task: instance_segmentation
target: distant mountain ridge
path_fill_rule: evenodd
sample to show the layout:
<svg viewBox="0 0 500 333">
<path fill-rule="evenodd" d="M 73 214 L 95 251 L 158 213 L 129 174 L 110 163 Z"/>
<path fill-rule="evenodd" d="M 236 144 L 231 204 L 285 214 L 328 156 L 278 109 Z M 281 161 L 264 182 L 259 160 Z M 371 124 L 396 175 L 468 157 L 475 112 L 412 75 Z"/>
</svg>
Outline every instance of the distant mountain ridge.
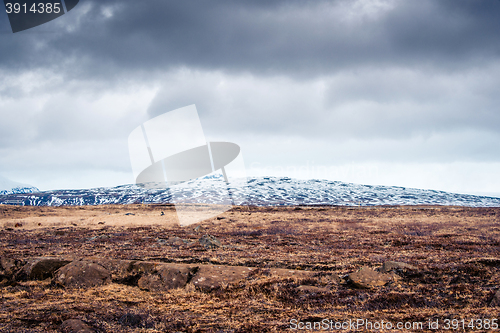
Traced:
<svg viewBox="0 0 500 333">
<path fill-rule="evenodd" d="M 248 179 L 246 188 L 229 188 L 235 199 L 235 204 L 265 206 L 322 205 L 357 206 L 398 205 L 452 205 L 474 207 L 500 207 L 500 198 L 444 192 L 392 186 L 376 186 L 347 183 L 338 181 L 316 180 L 300 180 L 283 177 L 260 177 Z M 220 193 L 227 190 L 224 182 L 215 182 L 205 178 L 189 182 L 182 190 L 170 189 L 161 189 L 149 190 L 133 185 L 125 185 L 108 188 L 99 188 L 76 190 L 58 190 L 33 193 L 13 193 L 0 196 L 0 204 L 12 204 L 42 206 L 82 205 L 157 203 L 172 203 L 173 196 L 186 198 L 186 202 L 201 203 L 222 203 Z"/>
<path fill-rule="evenodd" d="M 0 195 L 16 194 L 25 193 L 32 193 L 39 192 L 39 189 L 33 186 L 16 182 L 10 180 L 1 176 L 0 177 Z"/>
</svg>

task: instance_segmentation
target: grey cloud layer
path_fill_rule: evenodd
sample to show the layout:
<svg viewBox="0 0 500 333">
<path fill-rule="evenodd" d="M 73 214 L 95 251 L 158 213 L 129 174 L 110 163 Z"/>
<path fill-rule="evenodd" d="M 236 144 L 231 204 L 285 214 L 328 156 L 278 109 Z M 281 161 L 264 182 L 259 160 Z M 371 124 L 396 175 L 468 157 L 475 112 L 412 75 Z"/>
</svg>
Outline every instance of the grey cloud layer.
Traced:
<svg viewBox="0 0 500 333">
<path fill-rule="evenodd" d="M 131 1 L 102 1 L 83 0 L 76 9 L 53 23 L 50 29 L 61 28 L 69 33 L 1 35 L 0 65 L 5 69 L 33 68 L 42 67 L 56 68 L 62 65 L 80 75 L 114 75 L 128 71 L 153 71 L 180 66 L 208 69 L 292 75 L 322 75 L 342 69 L 361 66 L 428 66 L 441 70 L 455 70 L 500 56 L 499 29 L 500 1 L 356 1 L 167 1 L 163 0 Z"/>
<path fill-rule="evenodd" d="M 328 165 L 343 162 L 383 161 L 389 163 L 446 163 L 455 161 L 492 162 L 500 160 L 496 147 L 500 133 L 500 33 L 500 1 L 439 0 L 305 1 L 300 0 L 260 1 L 80 0 L 80 4 L 68 14 L 36 29 L 14 34 L 5 31 L 7 15 L 0 15 L 0 68 L 0 167 L 29 173 L 40 169 L 78 174 L 77 170 L 109 170 L 126 173 L 128 162 L 126 137 L 131 130 L 150 117 L 191 104 L 197 105 L 207 138 L 240 142 L 250 162 L 299 164 L 305 159 Z"/>
</svg>

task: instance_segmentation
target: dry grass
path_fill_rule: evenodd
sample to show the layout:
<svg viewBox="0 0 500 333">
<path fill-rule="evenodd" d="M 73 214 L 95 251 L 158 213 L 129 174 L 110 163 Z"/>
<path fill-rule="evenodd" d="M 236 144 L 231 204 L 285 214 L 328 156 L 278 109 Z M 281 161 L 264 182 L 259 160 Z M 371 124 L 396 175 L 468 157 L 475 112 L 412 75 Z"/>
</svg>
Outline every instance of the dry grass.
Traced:
<svg viewBox="0 0 500 333">
<path fill-rule="evenodd" d="M 14 207 L 0 206 L 0 225 L 5 227 L 0 233 L 0 255 L 22 259 L 37 256 L 63 256 L 77 258 L 92 256 L 190 263 L 207 263 L 250 266 L 262 268 L 248 279 L 205 294 L 191 287 L 162 293 L 147 292 L 131 286 L 114 284 L 82 290 L 66 290 L 54 287 L 47 281 L 33 281 L 1 286 L 0 321 L 1 332 L 56 332 L 61 322 L 69 318 L 80 318 L 101 332 L 289 332 L 289 320 L 318 321 L 325 318 L 334 320 L 363 319 L 391 321 L 427 321 L 434 318 L 496 318 L 499 309 L 487 304 L 500 282 L 500 208 L 425 207 L 394 207 L 352 208 L 327 207 L 277 208 L 237 207 L 215 219 L 184 228 L 172 224 L 172 206 L 146 206 L 54 207 Z M 322 274 L 333 273 L 341 277 L 365 265 L 376 267 L 388 260 L 408 262 L 420 268 L 417 272 L 400 272 L 402 280 L 398 283 L 371 290 L 354 289 L 346 284 L 330 284 Z M 206 233 L 213 235 L 228 247 L 205 251 L 196 248 L 167 246 L 157 240 L 175 236 L 194 241 Z M 325 272 L 307 281 L 270 277 L 265 270 L 272 267 L 301 269 Z M 108 214 L 116 220 L 150 216 L 155 222 L 148 226 L 143 220 L 132 227 L 119 224 L 89 226 L 84 219 L 100 219 Z M 9 226 L 16 221 L 40 221 L 49 214 L 54 221 L 62 221 L 55 227 Z M 330 286 L 332 292 L 316 294 L 300 293 L 298 285 Z M 81 225 L 64 224 L 79 216 L 83 219 Z"/>
</svg>

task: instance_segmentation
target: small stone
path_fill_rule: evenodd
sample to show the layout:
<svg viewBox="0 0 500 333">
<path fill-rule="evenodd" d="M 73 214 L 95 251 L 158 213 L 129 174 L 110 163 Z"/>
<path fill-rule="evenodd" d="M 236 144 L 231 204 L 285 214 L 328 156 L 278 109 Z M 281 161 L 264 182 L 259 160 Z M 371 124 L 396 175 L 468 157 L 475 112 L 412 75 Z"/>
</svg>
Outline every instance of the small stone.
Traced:
<svg viewBox="0 0 500 333">
<path fill-rule="evenodd" d="M 358 288 L 366 288 L 366 289 L 383 286 L 389 282 L 394 281 L 394 277 L 390 275 L 377 272 L 372 269 L 368 267 L 364 266 L 357 272 L 349 274 L 347 278 L 349 282 L 353 285 Z"/>
<path fill-rule="evenodd" d="M 94 331 L 86 324 L 82 321 L 78 319 L 69 319 L 64 321 L 61 325 L 61 329 L 63 333 L 93 333 Z"/>
</svg>

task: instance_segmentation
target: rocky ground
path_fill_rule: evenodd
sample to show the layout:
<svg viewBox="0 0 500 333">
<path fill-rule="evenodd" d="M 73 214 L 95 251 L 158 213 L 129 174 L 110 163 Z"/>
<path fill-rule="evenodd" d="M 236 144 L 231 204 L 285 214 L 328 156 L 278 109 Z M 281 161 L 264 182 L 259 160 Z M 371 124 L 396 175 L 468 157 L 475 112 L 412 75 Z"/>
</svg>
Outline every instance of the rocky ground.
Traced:
<svg viewBox="0 0 500 333">
<path fill-rule="evenodd" d="M 361 208 L 329 207 L 236 207 L 214 219 L 183 228 L 175 224 L 173 207 L 166 205 L 128 205 L 124 206 L 70 207 L 32 207 L 0 206 L 0 332 L 282 332 L 319 323 L 335 330 L 335 326 L 355 322 L 358 330 L 383 322 L 385 328 L 377 331 L 390 331 L 386 323 L 418 323 L 411 331 L 449 331 L 446 327 L 476 331 L 492 330 L 499 318 L 500 294 L 500 208 L 422 207 L 383 207 Z M 437 321 L 437 329 L 428 325 Z M 343 331 L 355 331 L 351 325 Z"/>
</svg>

